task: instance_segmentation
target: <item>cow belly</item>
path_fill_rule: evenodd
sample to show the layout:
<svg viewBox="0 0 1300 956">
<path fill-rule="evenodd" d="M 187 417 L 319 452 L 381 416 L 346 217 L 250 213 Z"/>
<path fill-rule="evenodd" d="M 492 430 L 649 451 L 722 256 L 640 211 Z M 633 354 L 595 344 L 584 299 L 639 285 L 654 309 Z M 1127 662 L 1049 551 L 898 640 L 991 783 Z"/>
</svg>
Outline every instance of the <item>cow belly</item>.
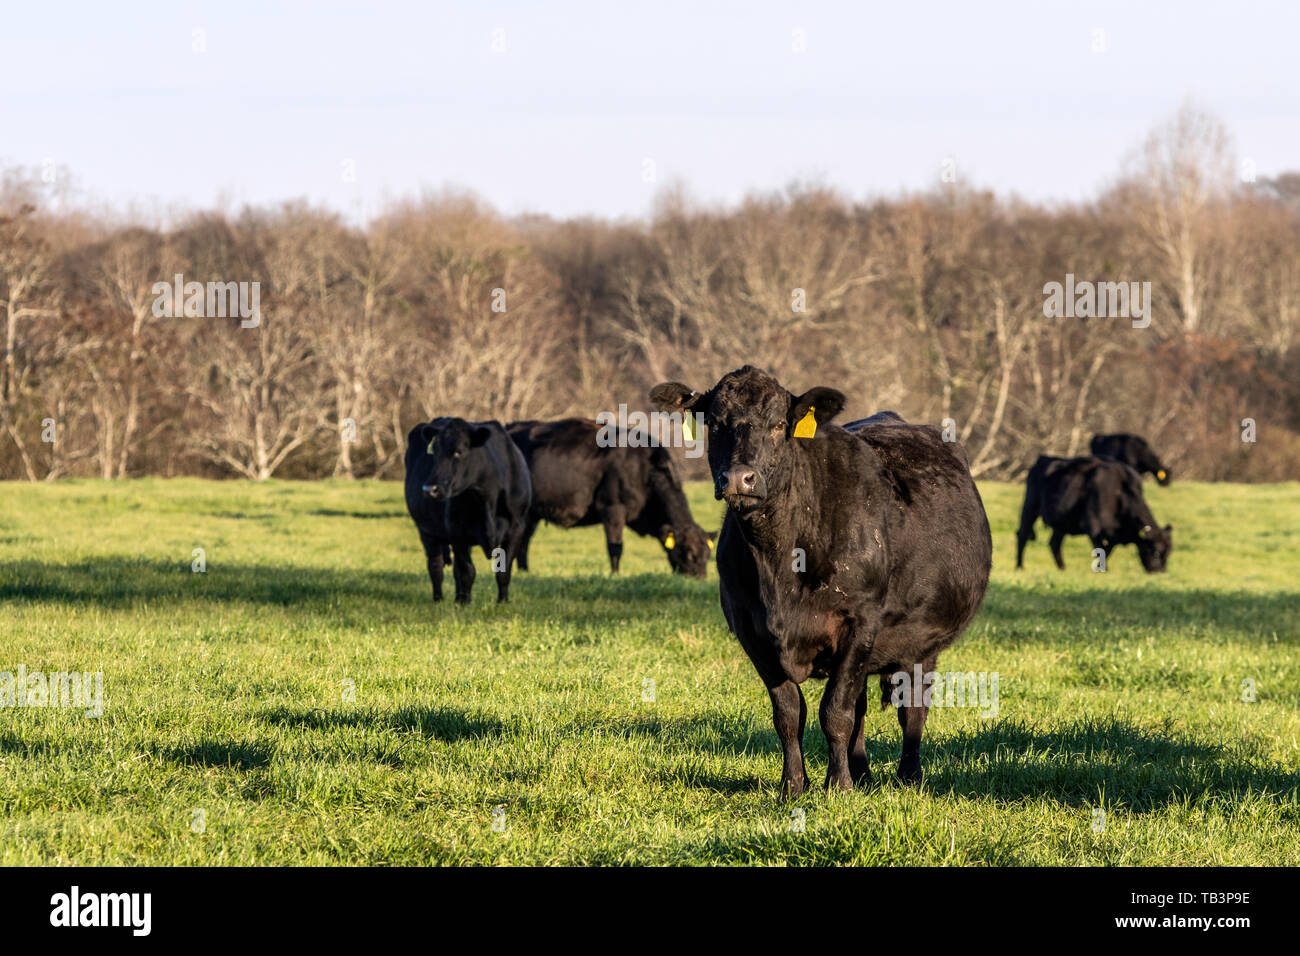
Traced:
<svg viewBox="0 0 1300 956">
<path fill-rule="evenodd" d="M 849 635 L 847 616 L 842 610 L 825 610 L 806 605 L 789 610 L 782 618 L 770 621 L 773 639 L 782 668 L 791 679 L 798 683 L 810 677 L 824 679 L 829 675 L 832 661 L 841 644 Z"/>
<path fill-rule="evenodd" d="M 561 501 L 563 502 L 538 503 L 535 507 L 535 511 L 540 518 L 559 527 L 568 528 L 596 523 L 599 519 L 593 519 L 585 504 L 574 501 Z"/>
</svg>

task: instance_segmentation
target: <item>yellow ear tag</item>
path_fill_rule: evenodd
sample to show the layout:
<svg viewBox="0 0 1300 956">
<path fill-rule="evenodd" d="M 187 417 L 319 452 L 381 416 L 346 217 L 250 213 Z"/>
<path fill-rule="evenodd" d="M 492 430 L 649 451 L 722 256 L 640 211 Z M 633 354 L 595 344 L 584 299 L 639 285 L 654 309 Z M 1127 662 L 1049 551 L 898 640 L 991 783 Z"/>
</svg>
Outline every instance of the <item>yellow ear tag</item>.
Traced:
<svg viewBox="0 0 1300 956">
<path fill-rule="evenodd" d="M 688 411 L 684 413 L 682 422 L 683 434 L 686 441 L 692 441 L 696 440 L 697 432 L 696 421 L 694 413 Z"/>
<path fill-rule="evenodd" d="M 674 535 L 670 533 L 663 542 L 666 549 L 671 550 L 675 549 L 675 539 Z"/>
<path fill-rule="evenodd" d="M 794 437 L 812 439 L 815 435 L 817 423 L 814 413 L 816 408 L 810 407 L 808 411 L 796 426 L 793 433 Z"/>
<path fill-rule="evenodd" d="M 1163 481 L 1166 477 L 1166 472 L 1162 469 L 1158 471 L 1156 476 L 1158 480 Z"/>
<path fill-rule="evenodd" d="M 715 547 L 715 543 L 714 539 L 710 538 L 706 540 L 708 540 L 708 544 L 710 551 L 713 551 Z"/>
<path fill-rule="evenodd" d="M 436 436 L 435 436 L 429 440 L 426 450 L 426 454 L 432 454 L 434 447 L 436 443 Z"/>
</svg>

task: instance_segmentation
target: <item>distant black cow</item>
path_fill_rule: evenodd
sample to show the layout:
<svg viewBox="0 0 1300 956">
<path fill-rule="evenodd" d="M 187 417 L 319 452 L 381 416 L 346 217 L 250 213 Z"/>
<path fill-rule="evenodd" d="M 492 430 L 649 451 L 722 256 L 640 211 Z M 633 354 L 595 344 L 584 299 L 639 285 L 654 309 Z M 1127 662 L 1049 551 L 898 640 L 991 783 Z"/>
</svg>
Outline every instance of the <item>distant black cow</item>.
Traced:
<svg viewBox="0 0 1300 956">
<path fill-rule="evenodd" d="M 406 502 L 424 545 L 434 601 L 442 600 L 443 568 L 454 550 L 455 601 L 468 604 L 476 574 L 472 559 L 472 548 L 481 547 L 495 569 L 499 601 L 507 601 L 512 566 L 523 540 L 531 498 L 531 488 L 526 462 L 499 422 L 476 423 L 457 418 L 442 417 L 414 427 L 407 437 L 405 490 Z"/>
<path fill-rule="evenodd" d="M 1094 435 L 1090 444 L 1090 450 L 1093 456 L 1111 459 L 1125 463 L 1140 473 L 1150 473 L 1162 487 L 1168 485 L 1171 479 L 1170 473 L 1162 463 L 1148 442 L 1140 436 L 1124 433 L 1105 435 Z"/>
<path fill-rule="evenodd" d="M 661 447 L 620 447 L 628 442 L 601 448 L 596 440 L 601 426 L 589 420 L 573 418 L 548 422 L 528 421 L 511 423 L 506 429 L 529 463 L 533 486 L 533 502 L 519 559 L 520 570 L 528 570 L 528 544 L 542 519 L 565 528 L 603 524 L 611 572 L 617 574 L 623 549 L 622 534 L 625 526 L 640 534 L 658 539 L 674 572 L 704 577 L 714 541 L 693 519 L 669 451 Z"/>
<path fill-rule="evenodd" d="M 942 441 L 937 428 L 911 425 L 889 412 L 841 428 L 829 423 L 844 405 L 844 395 L 830 388 L 815 388 L 795 397 L 766 372 L 746 365 L 701 394 L 677 382 L 655 386 L 650 399 L 660 411 L 702 413 L 709 428 L 708 456 L 717 496 L 729 506 L 718 540 L 717 558 L 723 613 L 768 689 L 784 757 L 782 792 L 794 796 L 808 785 L 801 745 L 807 708 L 799 685 L 811 676 L 828 679 L 819 714 L 830 752 L 826 786 L 846 789 L 871 777 L 864 742 L 864 718 L 870 699 L 868 675 L 881 674 L 882 705 L 889 699 L 885 676 L 919 665 L 933 673 L 939 653 L 957 639 L 981 604 L 991 567 L 991 538 L 986 515 L 960 446 Z M 921 780 L 920 743 L 928 709 L 920 695 L 906 697 L 897 714 L 904 735 L 898 774 L 907 783 Z"/>
<path fill-rule="evenodd" d="M 1119 461 L 1096 457 L 1062 458 L 1040 456 L 1026 477 L 1026 494 L 1017 535 L 1017 568 L 1022 568 L 1025 543 L 1035 539 L 1034 524 L 1039 517 L 1053 530 L 1049 544 L 1058 568 L 1065 569 L 1060 547 L 1066 535 L 1081 534 L 1089 536 L 1095 548 L 1102 548 L 1108 558 L 1115 545 L 1135 543 L 1143 566 L 1149 572 L 1164 572 L 1172 547 L 1172 525 L 1159 528 L 1143 497 L 1141 477 L 1135 469 Z"/>
</svg>

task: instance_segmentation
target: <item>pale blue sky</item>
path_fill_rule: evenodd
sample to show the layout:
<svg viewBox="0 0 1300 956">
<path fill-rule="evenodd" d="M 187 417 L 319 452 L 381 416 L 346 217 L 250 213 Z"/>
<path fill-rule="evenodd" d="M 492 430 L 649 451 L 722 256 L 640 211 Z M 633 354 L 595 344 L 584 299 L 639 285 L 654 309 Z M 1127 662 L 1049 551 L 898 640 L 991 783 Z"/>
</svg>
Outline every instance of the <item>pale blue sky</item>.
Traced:
<svg viewBox="0 0 1300 956">
<path fill-rule="evenodd" d="M 1104 186 L 1153 122 L 1169 116 L 1188 95 L 1221 117 L 1262 176 L 1300 167 L 1300 3 L 944 3 L 607 2 L 517 3 L 172 2 L 52 2 L 7 5 L 0 70 L 0 164 L 38 166 L 49 159 L 68 169 L 85 197 L 119 206 L 151 199 L 192 206 L 305 198 L 343 209 L 447 185 L 470 188 L 507 213 L 641 215 L 663 183 L 679 179 L 700 200 L 733 201 L 749 189 L 776 189 L 795 179 L 816 179 L 859 197 L 931 185 L 945 157 L 955 156 L 959 178 L 1036 199 L 1085 199 Z M 646 158 L 654 160 L 658 183 L 642 181 Z M 804 30 L 806 53 L 792 52 L 794 30 Z M 1093 30 L 1105 31 L 1105 52 L 1093 53 Z M 344 182 L 343 161 L 355 163 L 356 182 Z M 496 29 L 504 30 L 505 52 L 492 51 Z M 202 30 L 207 52 L 194 52 L 195 29 Z"/>
</svg>

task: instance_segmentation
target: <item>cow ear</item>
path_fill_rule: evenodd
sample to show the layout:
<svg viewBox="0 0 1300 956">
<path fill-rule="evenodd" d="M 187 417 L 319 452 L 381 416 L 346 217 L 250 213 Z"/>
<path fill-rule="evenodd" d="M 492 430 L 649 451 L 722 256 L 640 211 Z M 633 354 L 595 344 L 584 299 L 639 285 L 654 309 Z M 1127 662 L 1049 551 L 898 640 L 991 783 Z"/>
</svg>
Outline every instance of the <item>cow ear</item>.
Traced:
<svg viewBox="0 0 1300 956">
<path fill-rule="evenodd" d="M 1172 533 L 1172 524 L 1167 524 L 1164 529 L 1166 533 Z"/>
<path fill-rule="evenodd" d="M 711 398 L 711 393 L 700 393 L 679 382 L 667 382 L 654 386 L 648 394 L 653 407 L 659 411 L 668 413 L 690 411 L 707 413 Z"/>
<path fill-rule="evenodd" d="M 408 434 L 408 446 L 418 444 L 426 446 L 430 440 L 434 437 L 435 429 L 431 423 L 422 423 L 415 426 Z"/>
<path fill-rule="evenodd" d="M 846 400 L 845 395 L 837 390 L 825 387 L 814 387 L 793 400 L 790 410 L 788 423 L 792 431 L 804 420 L 810 411 L 817 425 L 827 424 L 842 410 Z"/>
<path fill-rule="evenodd" d="M 486 426 L 478 426 L 471 432 L 470 439 L 470 447 L 480 447 L 487 443 L 490 439 L 493 433 L 492 429 Z"/>
</svg>

